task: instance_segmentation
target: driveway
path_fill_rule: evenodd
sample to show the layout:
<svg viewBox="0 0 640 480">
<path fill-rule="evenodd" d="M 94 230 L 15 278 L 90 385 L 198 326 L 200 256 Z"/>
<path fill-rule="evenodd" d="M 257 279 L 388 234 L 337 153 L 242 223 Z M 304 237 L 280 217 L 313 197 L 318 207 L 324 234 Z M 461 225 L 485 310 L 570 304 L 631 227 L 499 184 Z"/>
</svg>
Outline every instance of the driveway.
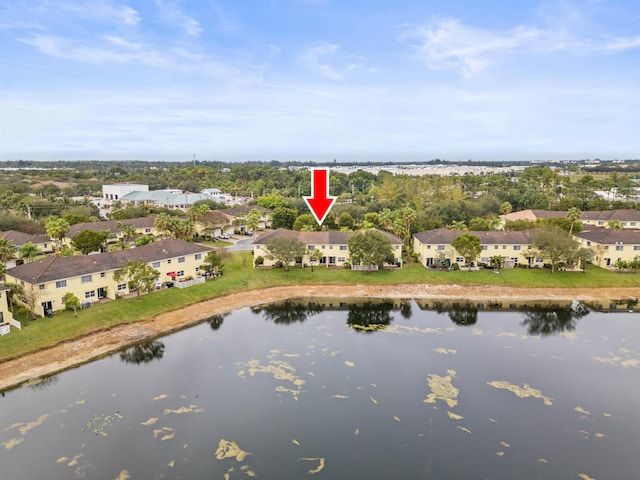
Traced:
<svg viewBox="0 0 640 480">
<path fill-rule="evenodd" d="M 253 250 L 253 237 L 246 237 L 248 238 L 243 238 L 239 240 L 234 244 L 226 247 L 227 251 L 231 252 L 248 251 Z"/>
</svg>

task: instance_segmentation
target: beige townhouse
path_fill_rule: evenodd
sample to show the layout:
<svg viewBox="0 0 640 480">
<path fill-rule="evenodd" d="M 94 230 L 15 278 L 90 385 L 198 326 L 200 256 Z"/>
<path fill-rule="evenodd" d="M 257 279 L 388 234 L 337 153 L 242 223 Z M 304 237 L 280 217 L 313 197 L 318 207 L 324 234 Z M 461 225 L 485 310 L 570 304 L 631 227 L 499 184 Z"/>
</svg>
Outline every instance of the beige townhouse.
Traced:
<svg viewBox="0 0 640 480">
<path fill-rule="evenodd" d="M 573 238 L 580 243 L 583 247 L 590 248 L 594 254 L 594 264 L 601 267 L 614 267 L 619 260 L 626 261 L 631 261 L 640 256 L 640 230 L 624 229 L 613 229 L 588 226 L 581 232 L 573 234 Z"/>
<path fill-rule="evenodd" d="M 640 229 L 640 211 L 631 209 L 616 209 L 618 210 L 602 211 L 588 211 L 582 212 L 581 221 L 585 227 L 589 226 L 602 227 L 606 227 L 612 222 L 619 222 L 619 226 L 624 229 Z"/>
<path fill-rule="evenodd" d="M 130 219 L 93 222 L 84 222 L 71 225 L 69 231 L 63 240 L 65 243 L 69 243 L 71 238 L 85 230 L 95 231 L 99 232 L 107 230 L 116 238 L 121 239 L 125 236 L 119 224 L 128 224 L 132 225 L 136 235 L 144 235 L 142 234 L 157 236 L 158 233 L 155 227 L 155 216 L 149 216 Z"/>
<path fill-rule="evenodd" d="M 473 263 L 489 264 L 492 256 L 502 256 L 505 268 L 512 268 L 524 262 L 531 267 L 541 267 L 544 263 L 543 259 L 536 256 L 531 247 L 531 241 L 533 230 L 517 231 L 465 231 L 440 228 L 414 234 L 414 252 L 418 254 L 419 261 L 427 268 L 447 267 L 454 263 L 466 267 L 465 258 L 451 245 L 455 238 L 464 233 L 475 235 L 480 239 L 482 249 L 480 255 Z"/>
<path fill-rule="evenodd" d="M 296 238 L 305 245 L 309 253 L 315 250 L 320 251 L 322 255 L 319 261 L 319 266 L 332 267 L 343 267 L 345 263 L 351 263 L 347 240 L 356 232 L 323 231 L 319 232 L 302 232 L 283 229 L 278 229 L 258 236 L 254 241 L 254 258 L 261 256 L 264 260 L 264 266 L 272 266 L 277 262 L 269 253 L 266 246 L 276 237 L 287 237 Z M 376 230 L 380 233 L 389 238 L 394 255 L 394 266 L 402 267 L 402 241 L 399 237 L 384 231 Z M 296 266 L 311 266 L 310 256 L 307 254 L 300 258 L 296 259 Z"/>
<path fill-rule="evenodd" d="M 164 239 L 141 247 L 93 255 L 68 257 L 52 255 L 44 259 L 18 266 L 7 271 L 5 281 L 17 283 L 22 286 L 24 291 L 23 301 L 27 306 L 32 305 L 35 314 L 42 316 L 48 313 L 64 309 L 63 296 L 69 292 L 75 294 L 81 302 L 92 303 L 104 298 L 113 299 L 130 293 L 126 282 L 117 282 L 114 278 L 114 272 L 119 269 L 128 261 L 138 261 L 147 263 L 159 272 L 158 283 L 175 280 L 177 286 L 186 285 L 195 278 L 200 282 L 199 269 L 211 247 L 175 239 Z"/>
</svg>

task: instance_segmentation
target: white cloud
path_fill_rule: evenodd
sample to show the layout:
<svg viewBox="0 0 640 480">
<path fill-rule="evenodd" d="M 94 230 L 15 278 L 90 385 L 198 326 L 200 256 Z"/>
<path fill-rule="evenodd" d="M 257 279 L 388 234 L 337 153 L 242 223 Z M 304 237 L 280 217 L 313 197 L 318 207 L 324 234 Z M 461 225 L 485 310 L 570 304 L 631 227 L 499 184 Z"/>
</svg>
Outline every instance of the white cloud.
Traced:
<svg viewBox="0 0 640 480">
<path fill-rule="evenodd" d="M 163 18 L 178 27 L 184 30 L 187 35 L 195 37 L 199 36 L 202 31 L 202 26 L 198 21 L 184 12 L 174 3 L 170 1 L 160 0 L 155 0 L 155 2 L 160 11 Z"/>
<path fill-rule="evenodd" d="M 300 58 L 303 65 L 324 77 L 339 81 L 344 79 L 347 73 L 355 69 L 362 67 L 362 59 L 349 55 L 339 54 L 340 49 L 340 45 L 323 42 L 317 42 L 303 53 Z M 330 64 L 331 60 L 338 63 L 342 62 L 342 66 L 335 66 Z M 361 61 L 354 62 L 356 59 Z"/>
<path fill-rule="evenodd" d="M 495 65 L 506 61 L 511 57 L 522 55 L 542 55 L 554 52 L 562 52 L 578 54 L 613 54 L 640 47 L 640 36 L 622 37 L 579 37 L 564 29 L 548 29 L 527 25 L 520 25 L 508 30 L 498 31 L 476 28 L 464 25 L 458 19 L 446 18 L 434 20 L 425 25 L 407 27 L 400 36 L 400 40 L 412 43 L 417 58 L 432 70 L 455 70 L 465 77 L 471 77 Z"/>
<path fill-rule="evenodd" d="M 462 24 L 456 19 L 447 18 L 431 22 L 425 26 L 414 27 L 408 30 L 401 36 L 401 40 L 414 40 L 417 57 L 433 70 L 455 69 L 467 77 L 474 75 L 492 65 L 500 62 L 506 57 L 540 39 L 544 32 L 537 28 L 521 26 L 506 32 L 496 32 L 468 27 Z"/>
</svg>

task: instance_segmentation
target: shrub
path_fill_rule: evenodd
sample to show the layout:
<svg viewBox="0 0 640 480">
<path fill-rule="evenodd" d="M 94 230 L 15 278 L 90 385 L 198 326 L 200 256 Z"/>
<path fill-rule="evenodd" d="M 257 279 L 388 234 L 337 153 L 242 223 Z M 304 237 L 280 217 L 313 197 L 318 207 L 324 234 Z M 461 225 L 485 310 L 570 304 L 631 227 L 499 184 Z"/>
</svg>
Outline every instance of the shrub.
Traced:
<svg viewBox="0 0 640 480">
<path fill-rule="evenodd" d="M 264 264 L 264 258 L 261 256 L 257 256 L 259 257 L 255 258 L 254 264 L 256 267 Z"/>
<path fill-rule="evenodd" d="M 343 264 L 343 268 L 346 269 L 351 269 L 351 264 L 348 262 L 346 262 Z"/>
</svg>

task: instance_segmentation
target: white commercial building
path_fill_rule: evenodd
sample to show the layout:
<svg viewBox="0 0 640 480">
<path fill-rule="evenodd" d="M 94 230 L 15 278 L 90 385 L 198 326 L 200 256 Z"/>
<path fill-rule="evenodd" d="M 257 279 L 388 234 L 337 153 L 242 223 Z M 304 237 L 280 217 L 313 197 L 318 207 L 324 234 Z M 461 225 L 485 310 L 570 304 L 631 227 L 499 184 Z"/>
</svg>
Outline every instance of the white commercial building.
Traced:
<svg viewBox="0 0 640 480">
<path fill-rule="evenodd" d="M 127 183 L 115 183 L 117 184 L 104 185 L 102 186 L 103 192 L 103 198 L 109 200 L 120 200 L 124 196 L 132 192 L 136 191 L 140 191 L 149 192 L 149 186 L 147 185 Z"/>
</svg>

